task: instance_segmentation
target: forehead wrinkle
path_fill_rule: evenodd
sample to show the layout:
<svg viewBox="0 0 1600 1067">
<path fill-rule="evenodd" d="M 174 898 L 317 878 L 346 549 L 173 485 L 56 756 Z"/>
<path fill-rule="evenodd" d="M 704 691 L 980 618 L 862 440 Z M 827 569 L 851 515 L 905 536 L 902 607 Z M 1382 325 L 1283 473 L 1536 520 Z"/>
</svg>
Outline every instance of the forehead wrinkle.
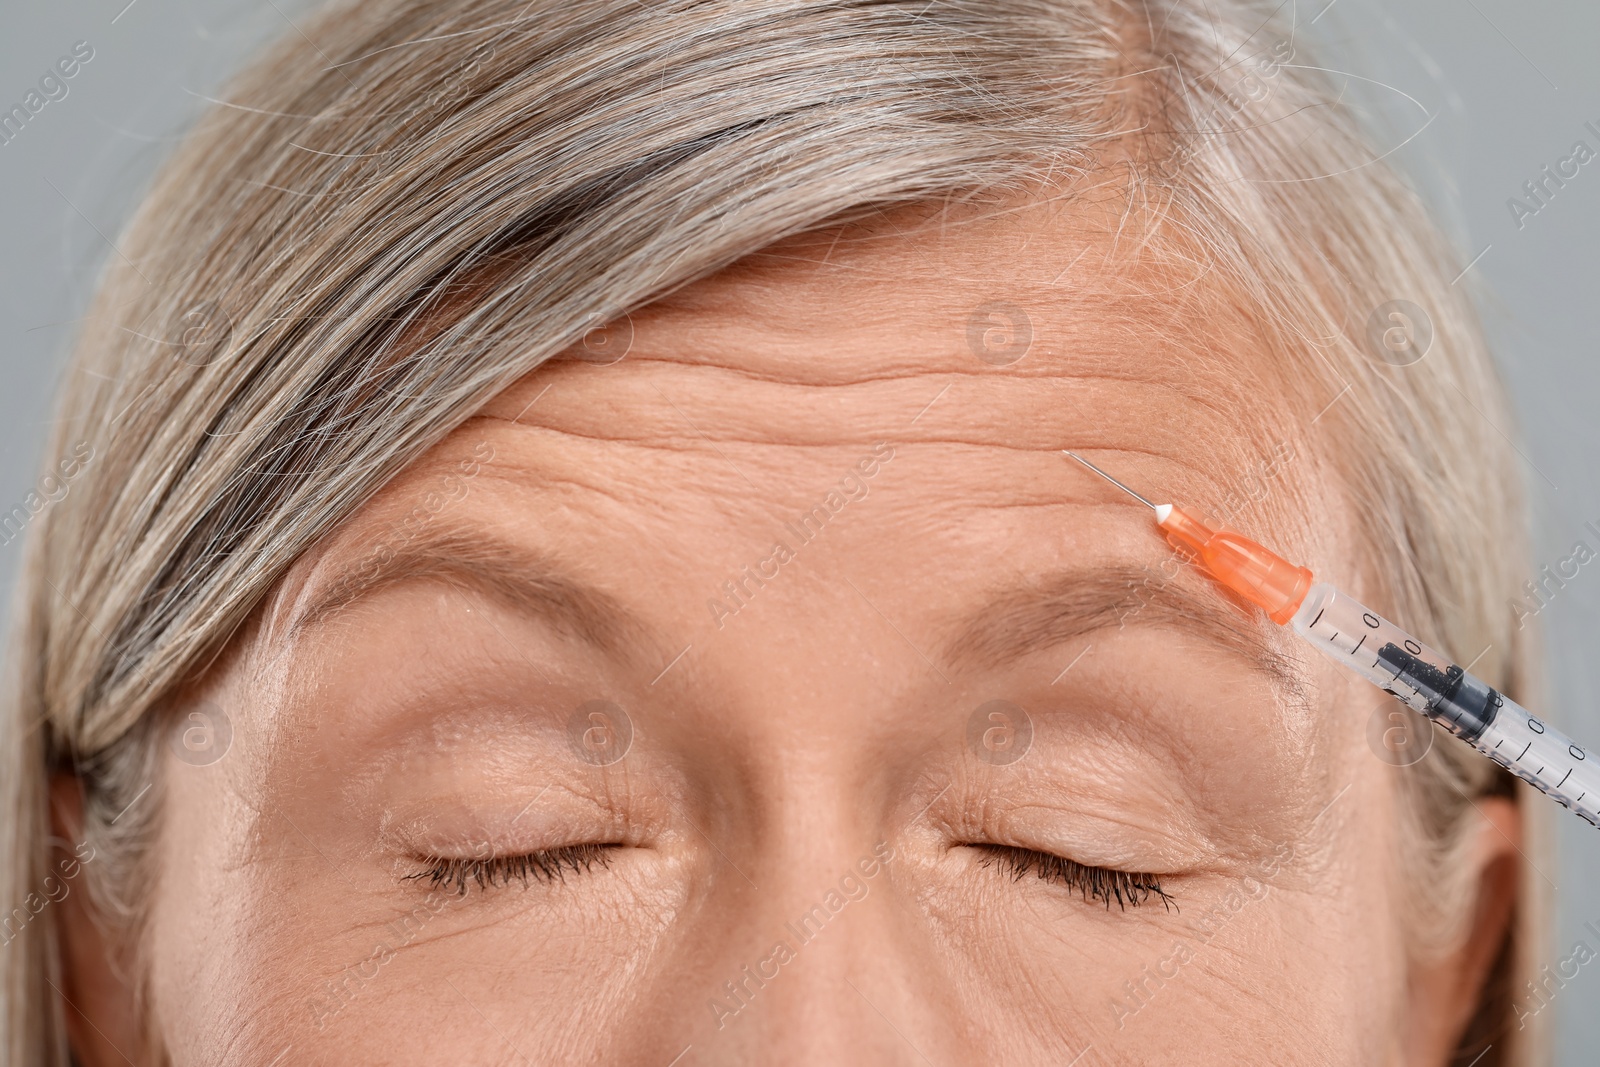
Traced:
<svg viewBox="0 0 1600 1067">
<path fill-rule="evenodd" d="M 840 309 L 838 300 L 800 297 L 794 310 L 779 317 L 767 299 L 748 310 L 730 300 L 692 310 L 640 312 L 632 316 L 632 345 L 612 374 L 655 363 L 716 369 L 754 381 L 817 386 L 847 385 L 887 378 L 936 372 L 997 381 L 1089 372 L 1108 379 L 1204 386 L 1218 393 L 1237 393 L 1242 353 L 1260 351 L 1260 340 L 1211 323 L 1203 327 L 1148 300 L 1136 308 L 1130 301 L 1092 301 L 1056 293 L 1032 301 L 1014 284 L 984 286 L 968 294 L 952 293 L 948 277 L 943 288 L 911 293 L 903 283 L 894 287 L 892 311 L 882 293 L 856 308 Z M 970 347 L 973 316 L 992 303 L 1025 315 L 1033 337 L 1027 352 L 1015 362 L 999 368 L 982 362 Z M 547 366 L 583 362 L 569 355 Z"/>
<path fill-rule="evenodd" d="M 1098 423 L 1134 428 L 1149 448 L 1169 439 L 1174 455 L 1192 447 L 1189 426 L 1213 420 L 1216 406 L 1198 400 L 1192 391 L 1163 381 L 1059 365 L 1023 378 L 994 378 L 936 364 L 924 363 L 887 373 L 837 375 L 800 381 L 761 369 L 661 360 L 602 380 L 533 374 L 491 402 L 477 416 L 602 440 L 667 440 L 810 444 L 885 439 L 910 442 L 963 438 L 973 444 L 1010 442 L 1021 447 L 1050 448 L 1061 445 L 1067 428 Z"/>
<path fill-rule="evenodd" d="M 1105 416 L 1084 428 L 1051 397 L 1026 388 L 1013 395 L 1035 401 L 1022 410 L 1007 403 L 1008 418 L 996 421 L 992 404 L 952 405 L 953 417 L 939 422 L 936 407 L 912 426 L 885 434 L 884 403 L 867 402 L 849 418 L 839 405 L 827 405 L 812 418 L 761 416 L 755 421 L 704 418 L 690 391 L 679 390 L 677 406 L 696 412 L 688 422 L 649 388 L 631 394 L 655 405 L 653 414 L 635 410 L 619 420 L 613 390 L 547 389 L 534 376 L 467 421 L 529 435 L 517 452 L 543 483 L 575 481 L 603 492 L 608 478 L 660 477 L 662 468 L 647 462 L 631 475 L 629 465 L 649 457 L 695 463 L 694 486 L 704 477 L 746 496 L 749 486 L 739 474 L 812 457 L 822 466 L 820 476 L 854 467 L 853 451 L 885 440 L 929 460 L 929 447 L 948 453 L 936 461 L 951 465 L 949 485 L 975 504 L 990 507 L 1026 507 L 1067 502 L 1122 503 L 1119 493 L 1057 453 L 1062 446 L 1097 455 L 1111 450 L 1122 456 L 1097 460 L 1150 498 L 1186 505 L 1202 515 L 1219 516 L 1230 491 L 1242 491 L 1240 478 L 1273 457 L 1271 447 L 1256 449 L 1248 440 L 1214 441 L 1199 449 L 1184 425 L 1209 413 L 1186 394 L 1156 385 L 1157 395 L 1145 399 L 1122 389 L 1084 402 Z M 1230 522 L 1261 538 L 1268 528 L 1291 528 L 1254 504 Z M 1115 409 L 1132 404 L 1141 412 L 1158 403 L 1164 410 L 1159 418 L 1119 418 Z M 1295 492 L 1287 483 L 1309 472 L 1295 471 L 1273 493 Z M 720 396 L 732 412 L 750 407 Z M 780 497 L 791 487 L 784 481 L 771 487 Z M 605 458 L 601 450 L 622 449 L 620 456 Z M 926 404 L 920 392 L 914 399 L 919 410 Z"/>
<path fill-rule="evenodd" d="M 863 373 L 847 360 L 801 381 L 767 357 L 737 365 L 709 364 L 699 352 L 685 352 L 682 359 L 652 358 L 633 375 L 620 368 L 568 367 L 579 374 L 547 378 L 540 370 L 499 396 L 473 418 L 587 442 L 639 445 L 681 455 L 701 453 L 726 468 L 727 457 L 709 454 L 723 447 L 789 449 L 816 455 L 888 441 L 898 446 L 964 446 L 997 454 L 1046 456 L 1060 448 L 1109 449 L 1159 460 L 1173 468 L 1172 476 L 1139 481 L 1143 491 L 1216 517 L 1227 515 L 1230 491 L 1245 497 L 1244 485 L 1291 440 L 1301 452 L 1300 434 L 1278 434 L 1208 390 L 1068 364 L 1040 369 L 1049 375 L 1022 380 L 927 366 Z M 1306 473 L 1299 462 L 1290 478 L 1274 477 L 1272 494 L 1295 493 L 1290 483 Z M 1238 520 L 1259 527 L 1264 513 L 1255 506 L 1240 510 Z M 1091 484 L 1092 476 L 1081 472 L 1063 477 L 1062 487 Z M 729 453 L 738 464 L 751 455 Z"/>
</svg>

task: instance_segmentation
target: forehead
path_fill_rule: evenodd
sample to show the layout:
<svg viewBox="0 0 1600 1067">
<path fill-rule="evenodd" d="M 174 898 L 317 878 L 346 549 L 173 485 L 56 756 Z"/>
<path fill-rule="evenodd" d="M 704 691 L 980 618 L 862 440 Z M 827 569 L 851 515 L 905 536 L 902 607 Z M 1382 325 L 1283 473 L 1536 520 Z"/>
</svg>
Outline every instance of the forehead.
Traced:
<svg viewBox="0 0 1600 1067">
<path fill-rule="evenodd" d="M 1291 515 L 1306 506 L 1306 469 L 1277 481 L 1277 503 L 1262 500 L 1260 470 L 1301 444 L 1312 415 L 1289 402 L 1290 363 L 1268 345 L 1247 310 L 1198 261 L 1109 191 L 1092 189 L 1068 202 L 1047 198 L 1011 203 L 915 205 L 782 242 L 600 330 L 574 357 L 554 361 L 490 405 L 484 414 L 585 439 L 627 442 L 644 451 L 668 446 L 717 455 L 726 471 L 738 471 L 727 453 L 737 451 L 750 463 L 838 465 L 843 451 L 881 440 L 903 442 L 939 459 L 947 489 L 1001 491 L 1000 478 L 1081 488 L 1084 471 L 1063 471 L 1059 448 L 1097 451 L 1160 499 L 1184 502 L 1216 518 L 1231 518 L 1248 503 L 1257 521 L 1299 536 Z"/>
</svg>

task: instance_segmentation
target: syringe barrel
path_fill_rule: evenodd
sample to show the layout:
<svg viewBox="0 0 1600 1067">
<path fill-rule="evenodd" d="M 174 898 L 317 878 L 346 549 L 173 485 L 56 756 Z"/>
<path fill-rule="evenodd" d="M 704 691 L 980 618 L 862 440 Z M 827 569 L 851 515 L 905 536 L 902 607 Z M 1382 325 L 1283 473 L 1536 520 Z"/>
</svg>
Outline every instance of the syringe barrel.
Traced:
<svg viewBox="0 0 1600 1067">
<path fill-rule="evenodd" d="M 1567 737 L 1445 657 L 1327 583 L 1314 584 L 1290 622 L 1295 632 L 1329 657 L 1372 682 L 1596 826 L 1600 828 L 1600 753 L 1591 755 Z"/>
</svg>

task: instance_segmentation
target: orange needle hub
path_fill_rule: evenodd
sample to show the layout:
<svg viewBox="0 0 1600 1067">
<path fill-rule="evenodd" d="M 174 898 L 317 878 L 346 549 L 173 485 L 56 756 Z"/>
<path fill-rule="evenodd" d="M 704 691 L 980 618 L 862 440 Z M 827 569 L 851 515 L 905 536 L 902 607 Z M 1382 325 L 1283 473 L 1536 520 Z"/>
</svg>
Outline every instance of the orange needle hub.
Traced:
<svg viewBox="0 0 1600 1067">
<path fill-rule="evenodd" d="M 1191 553 L 1211 578 L 1267 613 L 1274 623 L 1285 624 L 1292 618 L 1313 583 L 1313 575 L 1309 569 L 1291 563 L 1259 544 L 1231 530 L 1210 528 L 1183 510 L 1172 505 L 1157 505 L 1155 509 L 1158 524 L 1174 546 Z"/>
<path fill-rule="evenodd" d="M 1212 579 L 1266 612 L 1273 622 L 1282 625 L 1290 621 L 1312 585 L 1314 577 L 1309 569 L 1295 565 L 1235 531 L 1210 528 L 1192 515 L 1170 504 L 1156 505 L 1072 451 L 1062 451 L 1155 512 L 1158 523 L 1170 543 L 1193 557 Z"/>
</svg>

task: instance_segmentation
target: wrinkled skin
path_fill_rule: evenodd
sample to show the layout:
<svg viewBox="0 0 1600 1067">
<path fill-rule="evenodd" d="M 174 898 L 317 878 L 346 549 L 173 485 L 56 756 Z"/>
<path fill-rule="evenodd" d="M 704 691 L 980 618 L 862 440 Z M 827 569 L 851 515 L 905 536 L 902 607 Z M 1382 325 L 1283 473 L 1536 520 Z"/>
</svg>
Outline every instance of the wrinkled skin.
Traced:
<svg viewBox="0 0 1600 1067">
<path fill-rule="evenodd" d="M 199 767 L 165 754 L 157 883 L 145 942 L 150 1025 L 176 1064 L 1443 1064 L 1505 920 L 1515 809 L 1486 801 L 1477 834 L 1484 893 L 1476 924 L 1443 961 L 1408 961 L 1400 932 L 1391 771 L 1367 751 L 1365 725 L 1379 695 L 1304 657 L 1283 632 L 1231 604 L 1170 556 L 1147 511 L 1057 452 L 1079 449 L 1137 488 L 1217 515 L 1251 470 L 1266 490 L 1231 522 L 1357 591 L 1372 566 L 1349 547 L 1351 505 L 1325 472 L 1302 411 L 1259 425 L 1230 414 L 1227 381 L 1260 370 L 1244 324 L 1170 329 L 1171 296 L 1145 296 L 1088 216 L 1041 207 L 917 231 L 920 209 L 881 227 L 791 241 L 637 314 L 598 340 L 628 353 L 612 366 L 565 358 L 534 373 L 437 446 L 297 566 L 192 703 L 230 718 L 234 739 L 223 758 Z M 74 1033 L 88 1065 L 119 1063 L 138 1047 L 135 1011 L 75 897 L 70 932 Z M 1117 900 L 1012 866 L 996 844 L 1158 878 L 1161 891 Z M 1016 363 L 985 362 L 969 343 L 968 316 L 994 299 L 1027 309 L 1033 342 Z M 580 845 L 559 875 L 430 884 L 429 870 Z M 410 554 L 414 572 L 362 592 L 379 559 Z M 1303 505 L 1328 517 L 1314 536 L 1290 517 Z M 827 522 L 797 537 L 798 517 L 820 504 Z"/>
</svg>

